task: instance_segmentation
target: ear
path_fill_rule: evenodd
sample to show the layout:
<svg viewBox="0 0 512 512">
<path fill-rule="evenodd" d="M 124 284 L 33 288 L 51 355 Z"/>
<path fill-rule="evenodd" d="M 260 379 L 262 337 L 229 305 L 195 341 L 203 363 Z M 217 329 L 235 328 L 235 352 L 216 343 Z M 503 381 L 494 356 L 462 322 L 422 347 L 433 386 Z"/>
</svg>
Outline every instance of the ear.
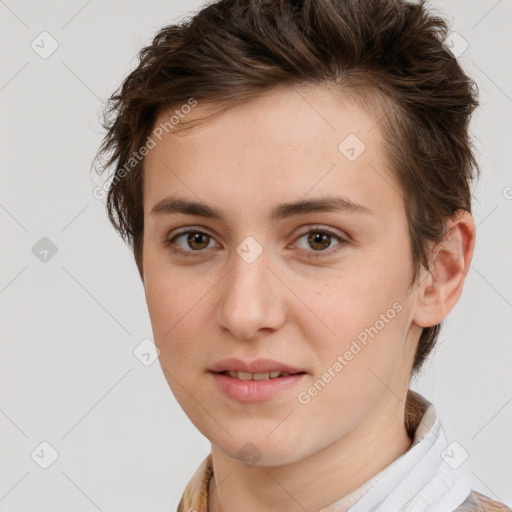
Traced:
<svg viewBox="0 0 512 512">
<path fill-rule="evenodd" d="M 443 239 L 431 249 L 431 271 L 425 271 L 416 291 L 417 299 L 413 320 L 419 327 L 428 327 L 438 324 L 444 320 L 457 302 L 461 294 L 465 278 L 469 270 L 473 254 L 475 242 L 475 225 L 471 214 L 464 210 L 457 210 L 447 221 L 447 233 Z"/>
</svg>

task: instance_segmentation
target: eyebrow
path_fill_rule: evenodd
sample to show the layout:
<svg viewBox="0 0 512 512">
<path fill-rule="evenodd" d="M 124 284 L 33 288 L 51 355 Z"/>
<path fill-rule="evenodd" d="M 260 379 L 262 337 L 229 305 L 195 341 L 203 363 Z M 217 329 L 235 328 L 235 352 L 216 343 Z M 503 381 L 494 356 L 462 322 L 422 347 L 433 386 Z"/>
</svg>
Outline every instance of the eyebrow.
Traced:
<svg viewBox="0 0 512 512">
<path fill-rule="evenodd" d="M 323 197 L 280 204 L 274 206 L 271 211 L 270 218 L 273 222 L 286 218 L 303 214 L 319 212 L 360 213 L 373 215 L 374 213 L 367 207 L 356 203 L 347 198 L 332 196 Z M 202 217 L 216 219 L 227 225 L 230 225 L 225 215 L 218 209 L 203 203 L 173 196 L 169 196 L 158 201 L 151 210 L 150 215 L 159 215 L 182 214 Z"/>
</svg>

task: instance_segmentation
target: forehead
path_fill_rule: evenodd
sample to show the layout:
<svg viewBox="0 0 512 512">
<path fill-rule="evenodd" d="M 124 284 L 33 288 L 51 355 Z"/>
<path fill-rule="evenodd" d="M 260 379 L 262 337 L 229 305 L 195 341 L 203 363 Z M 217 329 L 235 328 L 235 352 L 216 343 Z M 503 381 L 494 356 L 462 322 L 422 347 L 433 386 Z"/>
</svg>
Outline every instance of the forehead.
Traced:
<svg viewBox="0 0 512 512">
<path fill-rule="evenodd" d="M 153 205 L 167 194 L 186 196 L 191 199 L 202 200 L 213 197 L 220 204 L 244 207 L 266 200 L 278 202 L 300 198 L 308 194 L 318 196 L 336 190 L 357 202 L 378 202 L 392 193 L 396 195 L 399 188 L 385 165 L 386 159 L 377 115 L 370 115 L 347 98 L 329 88 L 318 86 L 278 89 L 231 108 L 219 116 L 200 124 L 185 132 L 174 131 L 164 132 L 146 157 L 144 176 L 144 207 L 146 216 Z M 212 105 L 199 103 L 185 117 L 185 121 L 191 121 L 211 112 Z M 172 114 L 167 111 L 159 114 L 154 127 L 163 126 Z"/>
</svg>

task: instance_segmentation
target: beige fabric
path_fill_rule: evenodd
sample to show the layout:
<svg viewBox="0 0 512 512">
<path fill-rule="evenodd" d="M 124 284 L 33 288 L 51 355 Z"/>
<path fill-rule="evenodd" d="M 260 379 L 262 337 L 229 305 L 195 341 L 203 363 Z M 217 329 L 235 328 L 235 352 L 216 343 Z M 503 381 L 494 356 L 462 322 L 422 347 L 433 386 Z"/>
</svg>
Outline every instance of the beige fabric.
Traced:
<svg viewBox="0 0 512 512">
<path fill-rule="evenodd" d="M 484 495 L 473 490 L 464 503 L 459 506 L 456 510 L 456 512 L 512 512 L 512 509 L 502 503 L 495 501 Z"/>
</svg>

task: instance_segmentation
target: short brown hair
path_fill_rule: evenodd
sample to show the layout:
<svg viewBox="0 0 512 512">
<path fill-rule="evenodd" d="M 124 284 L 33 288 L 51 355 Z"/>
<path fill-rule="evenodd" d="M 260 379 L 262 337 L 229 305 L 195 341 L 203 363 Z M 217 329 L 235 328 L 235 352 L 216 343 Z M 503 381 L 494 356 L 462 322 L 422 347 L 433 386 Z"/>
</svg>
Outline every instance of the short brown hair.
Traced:
<svg viewBox="0 0 512 512">
<path fill-rule="evenodd" d="M 471 212 L 470 182 L 479 171 L 468 130 L 471 114 L 478 105 L 476 84 L 464 73 L 457 60 L 444 43 L 449 33 L 446 20 L 428 11 L 425 1 L 413 3 L 397 0 L 221 0 L 207 3 L 193 16 L 161 29 L 150 44 L 140 51 L 138 64 L 108 101 L 104 113 L 103 125 L 107 132 L 97 156 L 101 158 L 100 173 L 111 167 L 115 169 L 108 193 L 106 206 L 110 220 L 123 239 L 129 243 L 142 279 L 143 203 L 143 179 L 144 158 L 134 161 L 128 173 L 126 165 L 151 134 L 157 116 L 164 110 L 187 104 L 191 98 L 217 106 L 214 115 L 275 88 L 314 84 L 330 86 L 356 101 L 366 112 L 379 120 L 390 167 L 401 184 L 409 230 L 415 283 L 421 266 L 430 270 L 430 242 L 439 243 L 446 234 L 446 219 L 460 209 Z M 417 372 L 434 346 L 441 328 L 440 324 L 423 329 L 411 373 Z"/>
</svg>

